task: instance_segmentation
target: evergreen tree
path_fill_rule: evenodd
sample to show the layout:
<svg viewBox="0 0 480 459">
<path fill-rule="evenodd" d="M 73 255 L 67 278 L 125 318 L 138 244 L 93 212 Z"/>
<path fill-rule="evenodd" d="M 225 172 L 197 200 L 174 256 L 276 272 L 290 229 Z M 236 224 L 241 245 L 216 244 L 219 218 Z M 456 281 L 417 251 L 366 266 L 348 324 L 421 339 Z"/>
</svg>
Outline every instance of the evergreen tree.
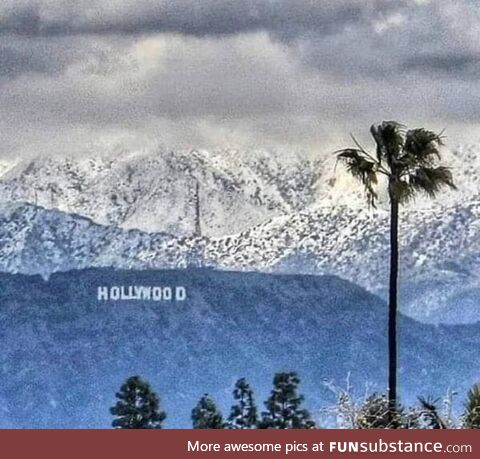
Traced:
<svg viewBox="0 0 480 459">
<path fill-rule="evenodd" d="M 218 409 L 213 399 L 206 393 L 200 400 L 197 405 L 192 411 L 192 415 L 191 416 L 194 429 L 224 429 L 225 425 L 222 414 Z"/>
<path fill-rule="evenodd" d="M 254 399 L 253 391 L 245 378 L 242 378 L 237 381 L 233 392 L 233 396 L 237 403 L 232 406 L 228 426 L 232 429 L 251 429 L 256 428 L 258 423 L 257 408 Z"/>
<path fill-rule="evenodd" d="M 116 416 L 112 423 L 112 428 L 123 429 L 162 429 L 162 423 L 166 417 L 166 413 L 159 410 L 160 399 L 152 390 L 149 384 L 136 375 L 127 379 L 127 381 L 121 386 L 120 391 L 115 395 L 118 399 L 117 403 L 110 410 L 111 414 Z"/>
<path fill-rule="evenodd" d="M 300 408 L 305 398 L 297 392 L 300 380 L 296 372 L 284 373 L 277 373 L 274 377 L 273 383 L 274 387 L 269 398 L 265 403 L 267 410 L 262 413 L 262 420 L 259 427 L 265 429 L 308 429 L 315 428 L 315 423 L 311 419 L 310 414 L 306 409 Z"/>
<path fill-rule="evenodd" d="M 470 429 L 480 429 L 480 384 L 475 384 L 468 394 L 468 399 L 466 405 L 465 428 Z"/>
</svg>

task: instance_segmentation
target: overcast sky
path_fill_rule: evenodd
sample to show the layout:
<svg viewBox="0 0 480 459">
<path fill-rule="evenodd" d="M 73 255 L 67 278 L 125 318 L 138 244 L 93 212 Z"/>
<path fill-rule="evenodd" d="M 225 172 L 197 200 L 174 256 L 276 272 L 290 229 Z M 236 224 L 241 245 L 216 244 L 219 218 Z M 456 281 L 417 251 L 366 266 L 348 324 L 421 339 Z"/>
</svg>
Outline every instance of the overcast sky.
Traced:
<svg viewBox="0 0 480 459">
<path fill-rule="evenodd" d="M 170 148 L 261 147 L 296 150 L 317 155 L 348 144 L 350 131 L 360 135 L 375 121 L 395 119 L 415 127 L 420 125 L 439 130 L 445 127 L 451 143 L 480 140 L 480 6 L 477 0 L 93 0 L 1 0 L 0 11 L 0 155 L 19 156 L 42 153 L 84 153 L 129 148 L 153 148 L 157 141 Z"/>
</svg>

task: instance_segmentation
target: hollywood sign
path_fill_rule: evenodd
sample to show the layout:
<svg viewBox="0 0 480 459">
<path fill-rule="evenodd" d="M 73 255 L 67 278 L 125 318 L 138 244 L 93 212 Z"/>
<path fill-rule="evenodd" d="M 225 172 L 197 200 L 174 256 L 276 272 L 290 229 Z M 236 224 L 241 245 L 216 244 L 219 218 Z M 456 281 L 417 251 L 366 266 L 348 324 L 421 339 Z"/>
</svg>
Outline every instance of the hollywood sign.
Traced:
<svg viewBox="0 0 480 459">
<path fill-rule="evenodd" d="M 186 288 L 182 286 L 146 286 L 131 285 L 127 286 L 97 286 L 97 301 L 153 301 L 157 302 L 180 301 L 186 300 L 187 296 Z"/>
</svg>

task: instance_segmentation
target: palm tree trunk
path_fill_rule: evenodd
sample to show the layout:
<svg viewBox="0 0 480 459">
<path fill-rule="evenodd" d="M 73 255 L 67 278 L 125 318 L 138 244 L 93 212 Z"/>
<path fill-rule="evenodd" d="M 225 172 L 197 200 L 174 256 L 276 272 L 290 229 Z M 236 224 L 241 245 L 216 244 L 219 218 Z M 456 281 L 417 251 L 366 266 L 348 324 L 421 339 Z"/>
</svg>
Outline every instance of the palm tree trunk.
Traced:
<svg viewBox="0 0 480 459">
<path fill-rule="evenodd" d="M 390 195 L 391 210 L 390 231 L 390 271 L 389 294 L 388 340 L 389 362 L 388 385 L 389 388 L 388 393 L 390 412 L 392 419 L 397 407 L 397 312 L 398 306 L 397 302 L 398 278 L 398 266 L 399 262 L 398 249 L 398 228 L 399 204 L 397 199 L 393 192 Z"/>
</svg>

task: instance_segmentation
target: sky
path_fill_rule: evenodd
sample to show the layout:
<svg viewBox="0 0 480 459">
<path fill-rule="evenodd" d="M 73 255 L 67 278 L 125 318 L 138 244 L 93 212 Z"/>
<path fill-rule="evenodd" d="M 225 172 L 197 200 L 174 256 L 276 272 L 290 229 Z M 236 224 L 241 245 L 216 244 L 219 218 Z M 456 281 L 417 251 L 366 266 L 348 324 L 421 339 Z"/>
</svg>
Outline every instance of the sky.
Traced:
<svg viewBox="0 0 480 459">
<path fill-rule="evenodd" d="M 455 144 L 480 140 L 480 7 L 478 0 L 101 0 L 1 0 L 0 13 L 0 156 L 17 158 L 40 154 L 100 154 L 132 149 L 150 150 L 161 146 L 171 149 L 200 148 L 266 148 L 281 152 L 289 150 L 316 156 L 350 145 L 350 132 L 367 142 L 368 127 L 375 122 L 394 119 L 412 127 L 422 126 L 436 130 L 446 129 L 447 141 Z"/>
</svg>

